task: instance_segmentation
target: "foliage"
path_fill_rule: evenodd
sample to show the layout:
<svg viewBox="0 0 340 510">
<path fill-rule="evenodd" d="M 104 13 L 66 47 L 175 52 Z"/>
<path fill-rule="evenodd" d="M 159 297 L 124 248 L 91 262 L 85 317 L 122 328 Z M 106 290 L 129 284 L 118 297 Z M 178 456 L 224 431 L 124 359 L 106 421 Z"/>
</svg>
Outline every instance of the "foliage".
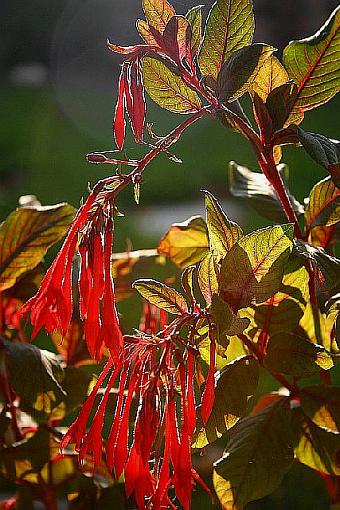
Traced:
<svg viewBox="0 0 340 510">
<path fill-rule="evenodd" d="M 333 253 L 339 237 L 339 141 L 300 128 L 305 113 L 329 100 L 339 91 L 340 73 L 338 53 L 340 13 L 339 7 L 313 37 L 288 44 L 281 64 L 270 45 L 253 43 L 254 21 L 252 0 L 216 0 L 203 27 L 201 5 L 190 10 L 185 16 L 177 15 L 167 0 L 142 0 L 146 20 L 138 20 L 137 28 L 145 43 L 124 47 L 107 42 L 109 49 L 124 56 L 119 82 L 113 132 L 118 151 L 90 153 L 88 162 L 114 165 L 116 173 L 99 181 L 76 213 L 68 204 L 44 207 L 36 200 L 21 204 L 0 226 L 1 335 L 0 340 L 0 474 L 19 485 L 17 498 L 6 503 L 8 508 L 32 507 L 32 499 L 41 499 L 48 509 L 56 509 L 56 495 L 66 490 L 70 509 L 137 507 L 141 509 L 191 508 L 193 486 L 199 485 L 211 495 L 211 489 L 193 466 L 193 452 L 219 440 L 226 450 L 215 463 L 212 482 L 223 509 L 238 509 L 275 491 L 295 461 L 313 468 L 326 482 L 331 504 L 340 505 L 339 440 L 339 387 L 332 382 L 339 358 L 339 261 Z M 256 156 L 261 174 L 232 162 L 229 168 L 229 190 L 276 223 L 249 233 L 227 217 L 215 196 L 205 190 L 206 219 L 196 216 L 170 227 L 155 250 L 118 254 L 112 253 L 117 195 L 130 186 L 138 204 L 144 170 L 161 152 L 176 164 L 180 160 L 169 150 L 192 124 L 209 115 L 248 140 Z M 287 189 L 288 169 L 281 162 L 283 148 L 289 144 L 302 148 L 330 174 L 315 185 L 302 206 Z M 146 94 L 162 108 L 187 117 L 166 136 L 158 136 L 146 121 Z M 143 312 L 135 331 L 127 332 L 115 304 L 136 292 L 143 298 Z M 25 324 L 27 315 L 32 325 L 32 340 L 45 329 L 55 344 L 55 354 L 27 342 Z M 146 148 L 145 155 L 137 161 L 122 154 L 128 124 L 137 143 Z M 142 272 L 167 258 L 168 280 L 159 282 Z M 258 381 L 264 370 L 282 387 L 271 395 L 262 391 Z M 66 233 L 66 239 L 45 276 L 43 257 Z M 250 120 L 241 103 L 247 94 L 252 102 L 253 116 Z M 97 379 L 84 366 L 97 363 Z M 76 418 L 67 430 L 73 412 L 82 405 Z M 182 274 L 176 287 L 177 266 Z"/>
</svg>

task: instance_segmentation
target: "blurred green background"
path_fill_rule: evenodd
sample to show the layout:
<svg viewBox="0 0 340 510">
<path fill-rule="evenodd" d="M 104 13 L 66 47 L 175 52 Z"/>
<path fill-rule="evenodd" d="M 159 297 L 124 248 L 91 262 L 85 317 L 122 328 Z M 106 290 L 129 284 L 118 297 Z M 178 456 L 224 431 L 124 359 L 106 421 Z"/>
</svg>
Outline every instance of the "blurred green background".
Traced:
<svg viewBox="0 0 340 510">
<path fill-rule="evenodd" d="M 120 59 L 105 48 L 106 37 L 119 44 L 131 44 L 139 40 L 133 25 L 141 15 L 140 0 L 1 0 L 0 11 L 4 29 L 0 33 L 0 99 L 2 120 L 0 128 L 0 218 L 4 218 L 16 206 L 20 195 L 35 194 L 44 205 L 67 201 L 76 206 L 87 193 L 87 187 L 114 170 L 109 165 L 90 165 L 85 162 L 86 153 L 97 150 L 114 149 L 112 134 L 112 121 Z M 172 150 L 184 162 L 177 165 L 161 155 L 146 171 L 141 193 L 141 206 L 135 205 L 131 192 L 127 191 L 120 197 L 118 205 L 126 217 L 117 219 L 116 250 L 120 251 L 131 245 L 134 249 L 154 247 L 162 234 L 172 222 L 185 220 L 192 214 L 203 213 L 202 188 L 210 190 L 219 198 L 231 218 L 239 222 L 246 231 L 265 224 L 264 220 L 230 197 L 227 188 L 227 163 L 232 160 L 258 171 L 256 161 L 248 145 L 238 135 L 227 130 L 215 120 L 204 119 L 192 127 Z M 268 42 L 278 47 L 278 57 L 290 39 L 308 37 L 319 28 L 339 2 L 335 0 L 253 0 L 257 20 L 256 41 Z M 249 505 L 251 509 L 272 509 L 322 510 L 329 507 L 323 484 L 315 474 L 303 466 L 296 466 L 280 488 L 271 496 L 260 502 Z M 301 148 L 285 148 L 282 161 L 290 166 L 290 188 L 301 202 L 308 194 L 311 186 L 327 174 L 311 160 Z M 307 113 L 303 126 L 307 130 L 339 138 L 339 122 L 340 98 L 335 99 L 315 111 Z M 148 104 L 148 121 L 153 123 L 156 134 L 165 134 L 182 119 L 160 110 L 153 104 Z M 193 510 L 209 508 L 210 504 L 199 491 L 194 498 Z M 178 13 L 184 13 L 196 2 L 190 1 L 173 1 Z M 135 156 L 145 149 L 135 148 L 130 135 L 126 145 L 128 155 Z M 265 381 L 268 391 L 274 388 L 273 381 Z M 131 300 L 124 308 L 135 311 Z M 206 4 L 205 14 L 213 2 L 209 0 Z"/>
</svg>

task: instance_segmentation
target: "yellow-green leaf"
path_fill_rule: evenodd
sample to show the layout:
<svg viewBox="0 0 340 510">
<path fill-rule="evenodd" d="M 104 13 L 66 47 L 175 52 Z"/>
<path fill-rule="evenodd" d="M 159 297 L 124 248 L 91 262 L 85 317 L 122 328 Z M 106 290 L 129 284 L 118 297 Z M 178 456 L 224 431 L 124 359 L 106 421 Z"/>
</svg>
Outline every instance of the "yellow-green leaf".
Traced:
<svg viewBox="0 0 340 510">
<path fill-rule="evenodd" d="M 237 50 L 251 43 L 253 38 L 254 28 L 255 28 L 254 21 L 253 9 L 251 0 L 218 0 L 212 7 L 207 20 L 204 37 L 198 60 L 202 75 L 211 76 L 216 79 L 223 65 L 230 56 Z"/>
<path fill-rule="evenodd" d="M 145 57 L 143 60 L 143 79 L 145 88 L 148 94 L 153 101 L 163 108 L 175 113 L 184 114 L 193 113 L 201 109 L 201 102 L 196 92 L 190 88 L 176 72 L 175 67 L 172 67 L 170 64 L 166 65 L 159 59 L 152 57 Z"/>
<path fill-rule="evenodd" d="M 257 74 L 251 86 L 252 91 L 256 92 L 264 102 L 265 102 L 270 93 L 276 88 L 284 84 L 289 80 L 288 73 L 279 61 L 275 56 L 271 55 L 265 62 Z"/>
<path fill-rule="evenodd" d="M 206 221 L 207 225 L 209 238 L 210 248 L 215 257 L 219 260 L 224 257 L 236 242 L 243 237 L 242 229 L 235 223 L 229 220 L 223 211 L 221 207 L 213 195 L 205 190 Z"/>
<path fill-rule="evenodd" d="M 48 249 L 65 235 L 74 217 L 75 209 L 69 205 L 65 203 L 52 206 L 42 206 L 22 207 L 11 213 L 5 221 L 0 226 L 0 292 L 14 285 L 17 280 L 20 276 L 36 267 L 42 260 Z"/>
<path fill-rule="evenodd" d="M 241 238 L 229 251 L 222 262 L 220 277 L 220 294 L 223 299 L 237 309 L 248 306 L 253 302 L 260 303 L 265 301 L 271 296 L 278 291 L 281 284 L 284 269 L 292 249 L 293 226 L 289 225 L 280 225 L 258 230 Z"/>
<path fill-rule="evenodd" d="M 145 299 L 159 308 L 166 310 L 167 312 L 179 315 L 188 311 L 187 304 L 183 296 L 176 290 L 166 285 L 151 279 L 141 279 L 134 282 L 133 286 Z"/>
<path fill-rule="evenodd" d="M 301 390 L 300 395 L 301 406 L 305 414 L 319 427 L 333 433 L 340 434 L 340 386 L 319 386 L 315 385 L 306 387 Z"/>
<path fill-rule="evenodd" d="M 201 448 L 221 437 L 224 433 L 236 424 L 245 413 L 247 408 L 248 400 L 254 393 L 257 387 L 259 375 L 259 367 L 257 362 L 252 356 L 243 356 L 226 365 L 221 371 L 216 374 L 215 381 L 215 397 L 213 409 L 206 426 L 202 426 L 195 437 L 193 444 L 193 448 Z"/>
<path fill-rule="evenodd" d="M 285 398 L 279 398 L 260 412 L 240 420 L 232 430 L 223 456 L 215 465 L 213 480 L 216 493 L 224 510 L 241 510 L 248 502 L 259 499 L 274 491 L 281 482 L 284 476 L 291 466 L 293 461 L 293 452 L 290 431 L 291 414 L 289 408 L 289 400 Z"/>
<path fill-rule="evenodd" d="M 271 336 L 267 346 L 267 353 L 264 360 L 265 366 L 272 372 L 277 372 L 299 377 L 302 376 L 307 376 L 320 371 L 322 369 L 327 370 L 333 367 L 334 363 L 330 354 L 323 346 L 316 344 L 310 342 L 304 338 L 294 334 L 282 332 Z"/>
<path fill-rule="evenodd" d="M 201 43 L 202 35 L 202 5 L 199 5 L 192 8 L 187 12 L 186 17 L 190 24 L 192 32 L 191 44 L 192 54 L 196 55 Z"/>
<path fill-rule="evenodd" d="M 206 223 L 201 217 L 198 216 L 189 218 L 186 222 L 173 224 L 163 238 L 162 238 L 158 247 L 158 252 L 166 256 L 182 269 L 190 265 L 195 264 L 201 260 L 209 252 L 209 243 Z"/>
<path fill-rule="evenodd" d="M 145 16 L 149 24 L 153 26 L 157 30 L 162 33 L 164 30 L 168 22 L 176 13 L 174 9 L 170 3 L 166 0 L 142 0 L 142 5 Z"/>
<path fill-rule="evenodd" d="M 284 50 L 283 61 L 289 76 L 296 83 L 298 88 L 296 100 L 291 112 L 290 121 L 294 123 L 294 118 L 302 111 L 309 110 L 317 107 L 328 101 L 340 90 L 340 8 L 339 6 L 316 34 L 305 39 L 291 42 Z"/>
<path fill-rule="evenodd" d="M 218 277 L 216 261 L 212 253 L 208 252 L 202 260 L 199 266 L 198 271 L 198 281 L 200 289 L 205 300 L 208 306 L 210 305 L 212 300 L 213 295 L 218 293 Z"/>
<path fill-rule="evenodd" d="M 313 227 L 322 225 L 326 226 L 330 226 L 340 221 L 340 190 L 335 185 L 329 176 L 317 183 L 311 190 L 307 206 L 305 212 L 306 227 L 308 230 Z"/>
<path fill-rule="evenodd" d="M 304 332 L 309 340 L 313 343 L 322 345 L 326 349 L 330 351 L 332 350 L 332 346 L 331 333 L 333 326 L 333 320 L 331 317 L 327 317 L 318 309 L 313 312 L 312 305 L 308 302 L 303 316 L 300 321 L 299 326 Z"/>
</svg>

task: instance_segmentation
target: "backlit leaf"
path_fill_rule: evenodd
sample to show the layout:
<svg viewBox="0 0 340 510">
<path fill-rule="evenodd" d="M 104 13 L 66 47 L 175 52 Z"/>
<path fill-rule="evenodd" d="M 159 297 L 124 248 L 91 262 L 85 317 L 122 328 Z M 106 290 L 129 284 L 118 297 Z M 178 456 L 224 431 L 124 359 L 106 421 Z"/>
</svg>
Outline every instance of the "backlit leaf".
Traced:
<svg viewBox="0 0 340 510">
<path fill-rule="evenodd" d="M 158 252 L 165 255 L 181 268 L 184 268 L 190 265 L 195 264 L 201 260 L 209 252 L 209 244 L 207 228 L 205 221 L 200 216 L 195 216 L 182 223 L 173 224 L 172 226 L 161 240 L 158 248 Z"/>
<path fill-rule="evenodd" d="M 265 301 L 271 296 L 278 291 L 281 284 L 284 268 L 288 260 L 292 247 L 293 230 L 291 225 L 280 225 L 258 230 L 241 238 L 230 250 L 222 262 L 220 277 L 220 296 L 234 308 L 238 309 L 248 306 L 253 302 L 260 303 Z"/>
<path fill-rule="evenodd" d="M 166 0 L 142 0 L 142 5 L 145 16 L 149 24 L 153 26 L 157 30 L 161 33 L 164 31 L 166 25 L 172 17 L 176 14 L 174 9 L 170 3 Z"/>
<path fill-rule="evenodd" d="M 313 227 L 323 225 L 330 226 L 340 221 L 340 190 L 334 184 L 330 177 L 327 177 L 316 184 L 312 189 L 310 193 L 309 198 L 305 212 L 306 227 L 309 231 Z"/>
<path fill-rule="evenodd" d="M 290 431 L 291 415 L 289 411 L 289 401 L 285 397 L 275 401 L 260 412 L 240 420 L 231 432 L 223 457 L 216 463 L 213 476 L 214 486 L 220 502 L 224 510 L 241 510 L 248 502 L 259 499 L 272 492 L 281 482 L 284 476 L 291 466 L 293 461 L 293 451 Z"/>
<path fill-rule="evenodd" d="M 312 343 L 319 344 L 329 351 L 333 351 L 333 347 L 331 337 L 331 333 L 333 326 L 333 321 L 332 317 L 328 317 L 324 314 L 318 309 L 313 309 L 312 305 L 308 302 L 303 316 L 300 321 L 299 326 L 307 337 Z"/>
<path fill-rule="evenodd" d="M 304 412 L 317 426 L 334 433 L 339 434 L 340 432 L 340 386 L 309 386 L 303 388 L 300 393 L 301 408 Z"/>
<path fill-rule="evenodd" d="M 181 276 L 181 284 L 187 296 L 193 305 L 195 303 L 194 288 L 194 276 L 196 272 L 196 267 L 194 266 L 190 266 L 186 268 L 185 268 Z"/>
<path fill-rule="evenodd" d="M 17 280 L 21 275 L 37 266 L 42 260 L 48 249 L 65 235 L 74 217 L 75 209 L 71 206 L 65 203 L 52 206 L 42 206 L 22 207 L 11 213 L 5 221 L 0 226 L 0 290 L 2 291 L 14 285 Z"/>
<path fill-rule="evenodd" d="M 231 55 L 231 56 L 223 65 L 218 75 L 216 91 L 218 97 L 221 102 L 232 101 L 238 98 L 251 88 L 253 83 L 261 69 L 272 54 L 275 49 L 271 46 L 257 43 L 241 48 Z"/>
<path fill-rule="evenodd" d="M 274 335 L 270 338 L 267 348 L 267 354 L 264 360 L 265 366 L 272 372 L 277 372 L 297 376 L 306 376 L 318 372 L 322 369 L 327 370 L 333 367 L 334 363 L 330 354 L 323 346 L 311 343 L 306 339 L 294 334 L 282 332 Z"/>
<path fill-rule="evenodd" d="M 249 319 L 235 315 L 229 305 L 222 300 L 216 293 L 212 297 L 212 302 L 209 308 L 209 313 L 213 316 L 217 329 L 218 337 L 222 337 L 224 335 L 232 336 L 237 335 L 241 333 L 248 327 L 249 323 Z"/>
<path fill-rule="evenodd" d="M 323 291 L 332 289 L 340 283 L 340 260 L 335 257 L 330 255 L 321 247 L 315 247 L 309 244 L 299 240 L 294 240 L 294 252 L 303 258 L 311 261 Z"/>
<path fill-rule="evenodd" d="M 203 75 L 210 76 L 216 79 L 223 65 L 230 56 L 237 50 L 251 43 L 253 38 L 254 28 L 254 20 L 252 4 L 252 0 L 240 0 L 236 2 L 232 0 L 219 0 L 212 5 L 206 24 L 204 37 L 198 60 L 200 69 Z"/>
<path fill-rule="evenodd" d="M 133 286 L 145 299 L 159 308 L 163 309 L 170 313 L 177 314 L 182 314 L 188 311 L 186 302 L 183 296 L 176 290 L 166 285 L 151 279 L 141 279 L 134 282 Z"/>
<path fill-rule="evenodd" d="M 198 281 L 200 289 L 205 300 L 208 306 L 210 305 L 212 300 L 213 295 L 218 293 L 218 277 L 216 261 L 212 253 L 208 252 L 205 256 L 200 263 L 198 270 Z"/>
<path fill-rule="evenodd" d="M 220 437 L 228 430 L 235 425 L 238 421 L 245 413 L 247 408 L 248 400 L 254 393 L 257 387 L 259 375 L 259 367 L 257 362 L 252 356 L 245 356 L 235 360 L 227 365 L 219 372 L 217 372 L 215 379 L 215 399 L 213 409 L 206 426 L 201 428 L 194 440 L 193 448 L 202 448 Z"/>
<path fill-rule="evenodd" d="M 272 55 L 272 56 L 265 61 L 251 85 L 251 89 L 258 94 L 263 101 L 265 101 L 270 93 L 277 87 L 286 83 L 289 79 L 287 72 L 276 57 Z"/>
<path fill-rule="evenodd" d="M 302 463 L 317 471 L 334 475 L 340 475 L 339 454 L 339 436 L 335 434 L 328 432 L 317 426 L 306 416 L 303 413 L 301 409 L 298 408 L 293 410 L 293 415 L 294 433 L 296 437 L 294 448 L 295 458 Z"/>
<path fill-rule="evenodd" d="M 190 9 L 187 13 L 186 18 L 189 22 L 191 26 L 192 32 L 191 46 L 193 55 L 196 55 L 201 43 L 202 35 L 202 5 L 198 5 Z"/>
<path fill-rule="evenodd" d="M 284 64 L 288 72 L 289 77 L 294 80 L 298 88 L 296 100 L 289 119 L 294 122 L 295 115 L 299 115 L 300 111 L 309 110 L 317 107 L 328 101 L 339 91 L 340 83 L 339 61 L 340 61 L 339 47 L 340 41 L 340 8 L 339 6 L 316 34 L 306 39 L 291 42 L 284 50 L 283 58 Z"/>
<path fill-rule="evenodd" d="M 223 211 L 221 207 L 213 195 L 205 190 L 206 221 L 208 230 L 210 249 L 217 259 L 222 259 L 231 248 L 243 235 L 242 229 L 235 223 L 229 220 Z"/>
<path fill-rule="evenodd" d="M 289 82 L 281 85 L 273 89 L 271 93 L 268 96 L 266 102 L 266 106 L 272 120 L 273 130 L 274 131 L 289 127 L 291 123 L 289 119 L 291 111 L 295 103 L 297 95 L 297 86 L 294 82 L 290 81 Z M 294 121 L 295 124 L 299 124 L 304 118 L 304 112 L 301 110 L 295 114 Z M 293 136 L 289 143 L 298 143 L 298 137 L 296 131 L 296 127 L 295 125 L 290 129 L 293 130 Z M 280 144 L 284 144 L 282 140 Z"/>
<path fill-rule="evenodd" d="M 136 23 L 136 27 L 140 35 L 146 43 L 152 46 L 158 46 L 158 44 L 154 37 L 150 28 L 150 25 L 144 20 L 138 19 Z"/>
<path fill-rule="evenodd" d="M 280 203 L 272 187 L 265 176 L 261 173 L 254 172 L 232 161 L 229 165 L 228 173 L 229 191 L 233 196 L 246 200 L 247 205 L 251 206 L 260 214 L 274 221 L 281 222 L 285 222 L 285 216 Z M 288 194 L 291 202 L 297 215 L 303 214 L 304 210 L 303 206 L 292 196 L 286 184 Z M 282 177 L 286 183 L 287 179 L 284 175 L 289 173 L 287 165 L 278 165 L 278 169 Z"/>
<path fill-rule="evenodd" d="M 159 59 L 151 57 L 145 57 L 143 60 L 143 79 L 145 88 L 148 94 L 153 101 L 163 108 L 175 113 L 184 114 L 194 113 L 202 107 L 198 96 L 182 79 L 179 75 L 175 73 L 175 68 L 170 68 L 170 64 L 166 65 Z"/>
</svg>

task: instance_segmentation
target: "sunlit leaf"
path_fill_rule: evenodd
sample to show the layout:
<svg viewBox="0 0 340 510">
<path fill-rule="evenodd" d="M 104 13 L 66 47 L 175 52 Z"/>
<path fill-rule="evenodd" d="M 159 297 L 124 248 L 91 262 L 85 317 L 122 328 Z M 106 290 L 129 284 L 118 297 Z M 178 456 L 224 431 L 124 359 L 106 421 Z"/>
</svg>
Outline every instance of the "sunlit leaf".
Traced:
<svg viewBox="0 0 340 510">
<path fill-rule="evenodd" d="M 76 210 L 71 206 L 67 204 L 59 204 L 52 206 L 36 206 L 19 208 L 10 214 L 6 220 L 0 226 L 0 290 L 2 291 L 14 285 L 17 280 L 21 275 L 37 266 L 41 261 L 49 248 L 63 237 L 66 233 L 73 219 Z"/>
<path fill-rule="evenodd" d="M 211 252 L 208 252 L 205 256 L 200 263 L 198 270 L 198 283 L 203 296 L 207 304 L 210 305 L 214 294 L 218 294 L 218 273 L 216 260 Z"/>
<path fill-rule="evenodd" d="M 258 363 L 250 356 L 244 356 L 226 365 L 224 369 L 217 373 L 215 379 L 215 400 L 212 412 L 206 426 L 201 428 L 198 432 L 193 444 L 193 448 L 202 448 L 220 437 L 236 423 L 245 413 L 247 408 L 248 400 L 254 393 L 257 387 L 259 374 L 259 370 Z"/>
<path fill-rule="evenodd" d="M 241 238 L 230 250 L 222 262 L 220 277 L 220 296 L 234 308 L 238 309 L 249 305 L 253 302 L 260 303 L 265 301 L 271 296 L 278 291 L 282 280 L 284 268 L 288 260 L 292 247 L 293 230 L 291 225 L 280 225 L 258 230 Z"/>
<path fill-rule="evenodd" d="M 327 370 L 333 367 L 334 363 L 330 354 L 323 346 L 314 344 L 299 336 L 291 333 L 281 332 L 270 337 L 267 348 L 267 354 L 264 360 L 265 366 L 272 372 L 277 372 L 297 376 L 306 376 L 318 372 L 322 369 Z"/>
<path fill-rule="evenodd" d="M 326 349 L 329 351 L 333 351 L 333 347 L 331 337 L 331 333 L 333 326 L 333 320 L 331 316 L 328 317 L 324 314 L 318 309 L 313 309 L 312 305 L 308 302 L 303 316 L 300 321 L 299 326 L 308 339 L 313 343 L 322 345 Z"/>
<path fill-rule="evenodd" d="M 335 257 L 330 255 L 321 247 L 315 247 L 309 244 L 299 240 L 294 240 L 294 252 L 303 258 L 311 261 L 317 274 L 319 281 L 322 286 L 322 290 L 329 290 L 337 286 L 340 282 L 340 260 Z"/>
<path fill-rule="evenodd" d="M 187 303 L 182 295 L 174 289 L 166 285 L 151 279 L 141 279 L 134 282 L 133 286 L 145 299 L 159 308 L 163 309 L 170 313 L 177 314 L 182 314 L 188 311 Z"/>
<path fill-rule="evenodd" d="M 272 54 L 275 49 L 271 46 L 257 43 L 252 45 L 241 48 L 231 55 L 229 59 L 224 63 L 218 75 L 216 91 L 218 97 L 221 102 L 232 101 L 238 98 L 251 88 L 253 83 L 261 69 Z"/>
<path fill-rule="evenodd" d="M 290 81 L 273 89 L 266 99 L 266 106 L 271 118 L 274 132 L 283 128 L 287 129 L 290 125 L 289 117 L 296 100 L 297 92 L 297 87 L 295 83 Z M 291 130 L 292 139 L 288 142 L 281 139 L 279 144 L 283 145 L 289 143 L 298 143 L 298 136 L 296 131 L 296 127 L 295 125 L 290 128 Z M 296 113 L 294 120 L 295 124 L 299 124 L 304 118 L 304 112 L 302 111 Z"/>
<path fill-rule="evenodd" d="M 146 43 L 152 46 L 158 46 L 157 42 L 152 34 L 152 32 L 150 28 L 150 25 L 144 20 L 138 19 L 136 23 L 136 27 L 141 37 L 143 38 Z"/>
<path fill-rule="evenodd" d="M 308 386 L 301 390 L 300 395 L 301 407 L 304 412 L 317 426 L 334 433 L 339 434 L 340 432 L 340 386 Z"/>
<path fill-rule="evenodd" d="M 323 225 L 330 226 L 340 221 L 340 191 L 334 184 L 330 177 L 327 177 L 316 184 L 312 189 L 310 193 L 309 198 L 305 212 L 306 226 L 307 230 L 309 230 L 313 227 Z"/>
<path fill-rule="evenodd" d="M 231 248 L 243 235 L 242 229 L 235 223 L 229 220 L 223 211 L 221 207 L 213 195 L 205 190 L 206 221 L 208 230 L 210 249 L 217 259 L 222 259 Z"/>
<path fill-rule="evenodd" d="M 293 122 L 296 115 L 299 115 L 301 111 L 313 109 L 321 105 L 330 99 L 339 91 L 340 83 L 339 63 L 340 19 L 340 9 L 339 6 L 316 34 L 305 39 L 291 42 L 284 50 L 283 59 L 284 64 L 288 72 L 289 77 L 294 80 L 298 88 L 296 100 L 289 119 Z"/>
<path fill-rule="evenodd" d="M 281 222 L 285 222 L 285 216 L 281 205 L 271 185 L 263 174 L 254 172 L 234 162 L 230 162 L 229 167 L 228 174 L 229 190 L 232 195 L 238 198 L 245 200 L 247 205 L 251 206 L 260 214 L 274 221 Z M 293 205 L 294 209 L 298 216 L 304 213 L 304 207 L 291 195 L 288 188 L 286 187 L 290 200 Z M 287 186 L 287 182 L 288 167 L 285 165 L 278 165 L 278 169 Z"/>
<path fill-rule="evenodd" d="M 317 426 L 306 416 L 303 413 L 301 409 L 298 408 L 293 410 L 293 419 L 295 439 L 294 452 L 297 460 L 315 470 L 325 473 L 336 475 L 340 475 L 340 468 L 338 456 L 339 454 L 339 436 L 330 432 L 328 432 Z"/>
<path fill-rule="evenodd" d="M 325 305 L 325 311 L 327 315 L 328 322 L 330 320 L 335 322 L 332 327 L 332 331 L 334 331 L 334 339 L 337 347 L 340 351 L 340 293 L 337 293 L 328 300 Z"/>
<path fill-rule="evenodd" d="M 263 101 L 265 101 L 270 93 L 277 87 L 286 83 L 289 79 L 287 72 L 276 57 L 272 55 L 271 57 L 266 60 L 261 68 L 257 74 L 253 82 L 252 81 L 251 89 L 258 94 Z"/>
<path fill-rule="evenodd" d="M 147 92 L 151 99 L 163 108 L 176 113 L 183 114 L 187 114 L 195 112 L 201 108 L 201 104 L 198 96 L 182 79 L 175 71 L 175 68 L 170 67 L 170 64 L 166 65 L 159 59 L 151 57 L 145 57 L 143 60 L 143 75 L 144 85 Z"/>
<path fill-rule="evenodd" d="M 186 268 L 185 268 L 181 276 L 181 281 L 182 287 L 184 290 L 191 303 L 194 304 L 195 300 L 194 289 L 194 276 L 196 272 L 196 267 L 194 266 L 190 266 Z"/>
<path fill-rule="evenodd" d="M 200 69 L 203 75 L 211 76 L 216 79 L 222 66 L 231 55 L 237 50 L 251 43 L 253 38 L 254 28 L 254 20 L 252 4 L 252 0 L 240 0 L 236 2 L 232 0 L 219 0 L 212 5 L 206 24 L 204 37 L 198 60 Z"/>
<path fill-rule="evenodd" d="M 202 5 L 198 5 L 190 9 L 186 14 L 186 18 L 189 22 L 191 26 L 192 32 L 191 47 L 193 55 L 196 55 L 200 46 L 202 37 Z"/>
<path fill-rule="evenodd" d="M 291 415 L 289 411 L 289 401 L 285 398 L 281 398 L 269 405 L 260 412 L 240 420 L 231 432 L 223 457 L 216 463 L 213 476 L 214 486 L 220 502 L 224 510 L 241 510 L 248 502 L 259 499 L 272 492 L 280 483 L 293 462 L 293 451 L 290 430 Z"/>
<path fill-rule="evenodd" d="M 158 248 L 158 252 L 165 255 L 181 268 L 184 268 L 200 261 L 209 252 L 209 244 L 207 228 L 205 221 L 201 218 L 197 216 L 188 219 L 186 222 L 173 224 L 172 226 L 161 240 Z"/>
<path fill-rule="evenodd" d="M 164 30 L 166 25 L 172 17 L 176 14 L 174 9 L 170 3 L 166 0 L 142 0 L 142 5 L 145 16 L 149 24 L 153 26 L 157 30 L 162 33 Z"/>
</svg>

